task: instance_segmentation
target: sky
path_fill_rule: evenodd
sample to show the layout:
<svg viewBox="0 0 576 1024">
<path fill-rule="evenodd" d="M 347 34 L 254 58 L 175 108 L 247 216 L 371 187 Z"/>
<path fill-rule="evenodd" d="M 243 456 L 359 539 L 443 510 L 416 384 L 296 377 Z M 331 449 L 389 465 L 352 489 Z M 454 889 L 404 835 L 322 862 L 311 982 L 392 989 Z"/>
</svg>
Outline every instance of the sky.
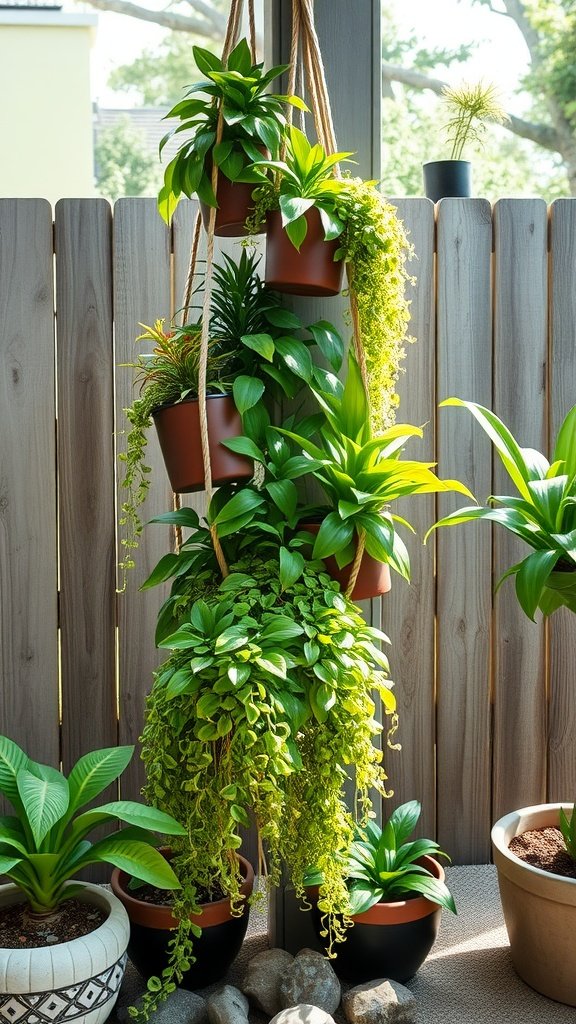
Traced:
<svg viewBox="0 0 576 1024">
<path fill-rule="evenodd" d="M 471 39 L 478 41 L 478 53 L 468 66 L 466 77 L 486 79 L 499 84 L 509 112 L 521 113 L 521 99 L 514 96 L 514 87 L 527 65 L 526 49 L 517 29 L 509 20 L 480 7 L 472 6 L 468 0 L 393 0 L 396 19 L 401 27 L 426 39 L 429 44 L 446 47 L 456 46 Z M 124 107 L 128 103 L 126 96 L 112 93 L 107 86 L 107 78 L 113 68 L 136 58 L 144 48 L 156 48 L 165 33 L 159 26 L 117 14 L 98 12 L 98 26 L 96 40 L 92 53 L 92 84 L 93 98 L 102 106 Z M 454 83 L 462 78 L 462 69 L 443 75 Z M 146 6 L 164 6 L 159 0 L 147 0 Z M 82 5 L 85 11 L 95 11 L 90 7 Z M 77 11 L 80 5 L 74 5 Z"/>
</svg>

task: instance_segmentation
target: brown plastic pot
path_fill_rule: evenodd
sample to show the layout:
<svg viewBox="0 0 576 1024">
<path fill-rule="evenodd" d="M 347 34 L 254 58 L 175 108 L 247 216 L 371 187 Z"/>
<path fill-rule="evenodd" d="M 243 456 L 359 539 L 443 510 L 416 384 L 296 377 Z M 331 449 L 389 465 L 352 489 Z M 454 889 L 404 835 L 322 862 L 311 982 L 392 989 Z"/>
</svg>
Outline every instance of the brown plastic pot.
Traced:
<svg viewBox="0 0 576 1024">
<path fill-rule="evenodd" d="M 378 597 L 390 591 L 391 587 L 390 570 L 388 564 L 380 562 L 364 551 L 356 581 L 351 596 L 351 601 L 360 601 Z M 328 574 L 339 583 L 342 592 L 346 591 L 352 570 L 353 562 L 340 569 L 334 555 L 323 559 Z M 300 523 L 299 528 L 315 535 L 319 532 L 321 523 Z"/>
<path fill-rule="evenodd" d="M 324 231 L 318 210 L 313 208 L 304 213 L 309 230 L 298 252 L 283 229 L 280 211 L 270 211 L 267 220 L 265 284 L 276 291 L 309 296 L 333 296 L 339 294 L 342 286 L 343 260 L 335 261 L 334 256 L 340 244 L 340 239 L 325 241 Z"/>
<path fill-rule="evenodd" d="M 367 911 L 351 918 L 355 925 L 348 930 L 345 942 L 335 946 L 336 959 L 331 962 L 338 975 L 355 983 L 359 983 L 379 978 L 389 978 L 403 983 L 414 976 L 428 955 L 438 934 L 441 918 L 441 907 L 424 896 L 417 896 L 403 900 L 377 903 Z M 445 873 L 441 863 L 429 856 L 423 856 L 420 861 L 438 880 L 445 881 Z M 308 892 L 312 906 L 312 917 L 316 932 L 321 941 L 321 916 L 316 906 L 318 890 L 311 888 Z"/>
<path fill-rule="evenodd" d="M 173 491 L 177 493 L 188 493 L 203 490 L 205 485 L 200 432 L 199 404 L 197 399 L 190 399 L 176 404 L 162 407 L 154 412 L 153 416 L 165 464 Z M 253 474 L 253 465 L 252 461 L 225 448 L 220 442 L 243 434 L 241 418 L 231 397 L 224 395 L 214 395 L 207 398 L 207 415 L 212 481 L 215 486 L 248 478 Z"/>
<path fill-rule="evenodd" d="M 242 915 L 233 917 L 230 910 L 230 900 L 227 898 L 202 905 L 202 914 L 192 915 L 191 920 L 203 930 L 201 936 L 194 939 L 193 954 L 197 960 L 184 975 L 181 984 L 185 988 L 192 990 L 214 983 L 222 978 L 239 952 L 247 930 L 249 911 L 247 901 L 253 890 L 254 872 L 252 865 L 238 854 L 239 868 L 244 879 L 240 890 L 246 901 Z M 170 906 L 151 904 L 138 899 L 137 892 L 128 891 L 129 875 L 117 868 L 112 872 L 111 885 L 113 892 L 123 904 L 130 920 L 130 940 L 128 946 L 128 956 L 144 977 L 159 975 L 168 962 L 168 945 L 178 921 L 173 917 Z"/>
<path fill-rule="evenodd" d="M 503 911 L 510 944 L 511 957 L 516 971 L 527 984 L 547 997 L 576 1007 L 576 879 L 562 876 L 541 869 L 524 862 L 509 850 L 509 844 L 514 837 L 530 830 L 559 826 L 559 811 L 562 806 L 567 812 L 573 805 L 557 803 L 532 806 L 511 812 L 498 820 L 493 827 L 491 835 Z"/>
<path fill-rule="evenodd" d="M 222 237 L 238 237 L 246 235 L 245 223 L 253 208 L 252 192 L 257 185 L 253 183 L 233 182 L 220 172 L 218 177 L 216 214 L 214 231 L 215 235 Z M 200 205 L 204 229 L 208 231 L 211 206 L 201 201 Z"/>
</svg>

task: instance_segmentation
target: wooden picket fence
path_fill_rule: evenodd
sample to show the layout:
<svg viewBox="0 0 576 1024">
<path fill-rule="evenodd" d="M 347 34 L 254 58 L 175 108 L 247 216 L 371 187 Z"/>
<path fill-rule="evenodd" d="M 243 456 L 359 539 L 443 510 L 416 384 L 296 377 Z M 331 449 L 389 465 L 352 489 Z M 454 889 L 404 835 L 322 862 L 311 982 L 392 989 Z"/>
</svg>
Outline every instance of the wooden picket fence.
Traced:
<svg viewBox="0 0 576 1024">
<path fill-rule="evenodd" d="M 148 526 L 125 594 L 116 594 L 116 448 L 123 446 L 124 409 L 132 400 L 131 372 L 120 365 L 134 359 L 138 322 L 150 323 L 179 306 L 188 260 L 194 204 L 181 205 L 172 232 L 164 228 L 151 199 L 125 199 L 112 210 L 104 200 L 63 200 L 53 212 L 44 200 L 0 200 L 0 729 L 25 747 L 35 759 L 68 767 L 79 755 L 96 746 L 138 742 L 145 696 L 159 658 L 152 639 L 161 592 L 139 592 L 138 586 L 171 543 L 168 528 Z M 395 579 L 391 593 L 369 610 L 391 637 L 390 657 L 400 714 L 400 751 L 389 751 L 386 761 L 395 802 L 417 796 L 424 803 L 423 831 L 436 835 L 455 862 L 488 862 L 490 823 L 505 810 L 544 800 L 576 797 L 576 689 L 574 682 L 576 623 L 562 610 L 548 625 L 527 621 L 518 607 L 509 581 L 494 599 L 493 587 L 502 570 L 518 558 L 510 538 L 483 523 L 442 531 L 423 548 L 421 539 L 433 519 L 459 504 L 458 498 L 421 496 L 403 506 L 419 535 L 408 540 L 413 570 L 412 585 Z M 455 394 L 494 408 L 524 445 L 546 450 L 568 408 L 576 402 L 576 200 L 503 199 L 492 208 L 486 200 L 446 200 L 436 209 L 425 199 L 395 200 L 413 243 L 412 334 L 401 382 L 400 420 L 426 425 L 424 442 L 413 441 L 413 456 L 437 461 L 440 475 L 461 478 L 481 501 L 508 488 L 482 431 L 464 410 L 436 408 L 441 398 Z M 172 499 L 155 438 L 151 438 L 152 486 L 144 517 L 169 509 Z M 141 765 L 136 757 L 123 778 L 122 795 L 137 796 L 142 782 Z M 318 314 L 330 317 L 329 299 Z"/>
</svg>

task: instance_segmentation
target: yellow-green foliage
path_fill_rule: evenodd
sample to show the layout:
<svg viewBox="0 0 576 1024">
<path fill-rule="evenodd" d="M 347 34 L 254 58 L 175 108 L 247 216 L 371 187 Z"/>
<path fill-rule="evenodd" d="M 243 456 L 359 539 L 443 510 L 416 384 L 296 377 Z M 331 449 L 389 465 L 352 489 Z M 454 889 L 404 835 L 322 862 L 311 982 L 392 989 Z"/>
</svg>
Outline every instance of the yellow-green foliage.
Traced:
<svg viewBox="0 0 576 1024">
<path fill-rule="evenodd" d="M 396 390 L 401 361 L 405 355 L 404 343 L 415 340 L 406 333 L 410 316 L 405 290 L 410 277 L 407 270 L 407 263 L 412 251 L 403 226 L 393 206 L 385 199 L 372 182 L 364 182 L 359 179 L 348 179 L 342 201 L 342 218 L 347 222 L 342 246 L 343 256 L 348 265 L 349 280 L 357 299 L 361 337 L 367 363 L 369 396 L 373 430 L 377 433 L 394 422 L 399 399 Z"/>
</svg>

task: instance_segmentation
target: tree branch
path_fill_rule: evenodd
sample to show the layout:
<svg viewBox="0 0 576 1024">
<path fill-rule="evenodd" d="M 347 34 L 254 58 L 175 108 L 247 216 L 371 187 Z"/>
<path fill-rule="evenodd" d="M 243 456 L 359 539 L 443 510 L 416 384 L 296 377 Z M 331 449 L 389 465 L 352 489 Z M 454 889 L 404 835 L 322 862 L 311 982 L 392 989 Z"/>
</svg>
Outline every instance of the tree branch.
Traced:
<svg viewBox="0 0 576 1024">
<path fill-rule="evenodd" d="M 509 115 L 510 120 L 502 126 L 514 134 L 532 141 L 544 148 L 554 152 L 562 152 L 562 148 L 560 135 L 554 128 L 547 125 L 528 122 L 513 115 Z M 438 79 L 430 77 L 420 72 L 387 63 L 382 63 L 382 78 L 388 82 L 395 81 L 419 91 L 428 90 L 441 95 L 447 83 Z"/>
<path fill-rule="evenodd" d="M 226 30 L 226 16 L 199 0 L 189 0 L 191 7 L 200 15 L 206 15 L 206 17 L 180 14 L 166 10 L 162 11 L 155 11 L 138 5 L 128 0 L 86 0 L 93 8 L 126 15 L 157 24 L 168 29 L 193 33 L 212 40 L 222 41 Z"/>
</svg>

